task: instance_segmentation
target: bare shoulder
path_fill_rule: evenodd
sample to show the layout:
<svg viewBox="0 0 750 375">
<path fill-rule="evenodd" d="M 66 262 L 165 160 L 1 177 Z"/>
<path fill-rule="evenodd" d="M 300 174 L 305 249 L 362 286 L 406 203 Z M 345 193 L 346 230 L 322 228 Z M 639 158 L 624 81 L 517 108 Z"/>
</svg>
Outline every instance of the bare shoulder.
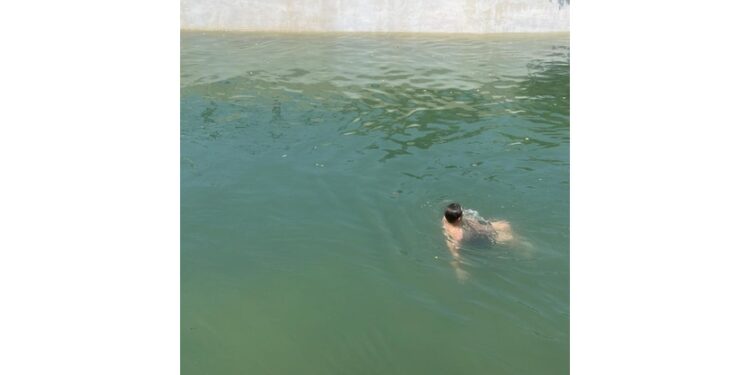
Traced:
<svg viewBox="0 0 750 375">
<path fill-rule="evenodd" d="M 463 230 L 459 227 L 458 227 L 451 225 L 444 220 L 442 222 L 443 229 L 446 236 L 451 239 L 455 241 L 461 241 L 463 237 Z"/>
</svg>

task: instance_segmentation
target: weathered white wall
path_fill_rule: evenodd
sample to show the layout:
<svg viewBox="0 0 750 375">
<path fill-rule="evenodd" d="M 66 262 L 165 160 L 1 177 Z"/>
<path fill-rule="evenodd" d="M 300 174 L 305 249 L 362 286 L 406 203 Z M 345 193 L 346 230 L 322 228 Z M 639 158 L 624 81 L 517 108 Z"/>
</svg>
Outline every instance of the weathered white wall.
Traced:
<svg viewBox="0 0 750 375">
<path fill-rule="evenodd" d="M 181 0 L 181 28 L 186 29 L 276 31 L 355 31 L 378 32 L 438 32 L 461 33 L 533 32 L 569 31 L 569 8 L 568 2 L 556 0 Z"/>
</svg>

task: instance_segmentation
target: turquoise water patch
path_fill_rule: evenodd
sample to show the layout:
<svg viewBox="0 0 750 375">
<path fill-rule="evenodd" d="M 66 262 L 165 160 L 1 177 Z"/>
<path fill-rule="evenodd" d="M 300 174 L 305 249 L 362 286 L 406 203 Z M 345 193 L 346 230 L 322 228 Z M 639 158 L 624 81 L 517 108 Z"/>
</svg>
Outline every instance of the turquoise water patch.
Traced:
<svg viewBox="0 0 750 375">
<path fill-rule="evenodd" d="M 567 374 L 569 365 L 569 48 L 568 35 L 441 36 L 356 34 L 305 35 L 183 32 L 181 52 L 181 366 L 184 374 L 219 374 Z M 439 224 L 443 206 L 454 200 L 486 217 L 508 219 L 525 246 L 466 247 L 462 267 L 471 275 L 463 284 L 456 278 Z"/>
</svg>

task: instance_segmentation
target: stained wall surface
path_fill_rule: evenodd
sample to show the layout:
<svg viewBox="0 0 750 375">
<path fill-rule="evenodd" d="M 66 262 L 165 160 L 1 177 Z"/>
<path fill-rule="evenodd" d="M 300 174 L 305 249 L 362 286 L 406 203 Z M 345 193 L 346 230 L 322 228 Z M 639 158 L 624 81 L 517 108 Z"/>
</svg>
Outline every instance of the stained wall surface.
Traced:
<svg viewBox="0 0 750 375">
<path fill-rule="evenodd" d="M 263 0 L 181 0 L 181 29 L 304 32 L 309 31 L 386 32 L 498 33 L 503 32 L 546 32 L 569 31 L 569 0 Z"/>
</svg>

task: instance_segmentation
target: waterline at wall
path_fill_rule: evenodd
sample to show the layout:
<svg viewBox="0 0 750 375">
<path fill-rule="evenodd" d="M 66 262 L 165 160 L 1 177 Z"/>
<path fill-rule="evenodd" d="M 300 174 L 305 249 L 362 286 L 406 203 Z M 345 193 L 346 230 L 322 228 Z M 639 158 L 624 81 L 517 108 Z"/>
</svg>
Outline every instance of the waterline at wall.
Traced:
<svg viewBox="0 0 750 375">
<path fill-rule="evenodd" d="M 257 0 L 181 0 L 181 29 L 301 32 L 313 31 L 372 32 L 429 32 L 462 33 L 540 32 L 569 32 L 569 0 L 345 0 L 281 0 L 277 1 Z"/>
</svg>

